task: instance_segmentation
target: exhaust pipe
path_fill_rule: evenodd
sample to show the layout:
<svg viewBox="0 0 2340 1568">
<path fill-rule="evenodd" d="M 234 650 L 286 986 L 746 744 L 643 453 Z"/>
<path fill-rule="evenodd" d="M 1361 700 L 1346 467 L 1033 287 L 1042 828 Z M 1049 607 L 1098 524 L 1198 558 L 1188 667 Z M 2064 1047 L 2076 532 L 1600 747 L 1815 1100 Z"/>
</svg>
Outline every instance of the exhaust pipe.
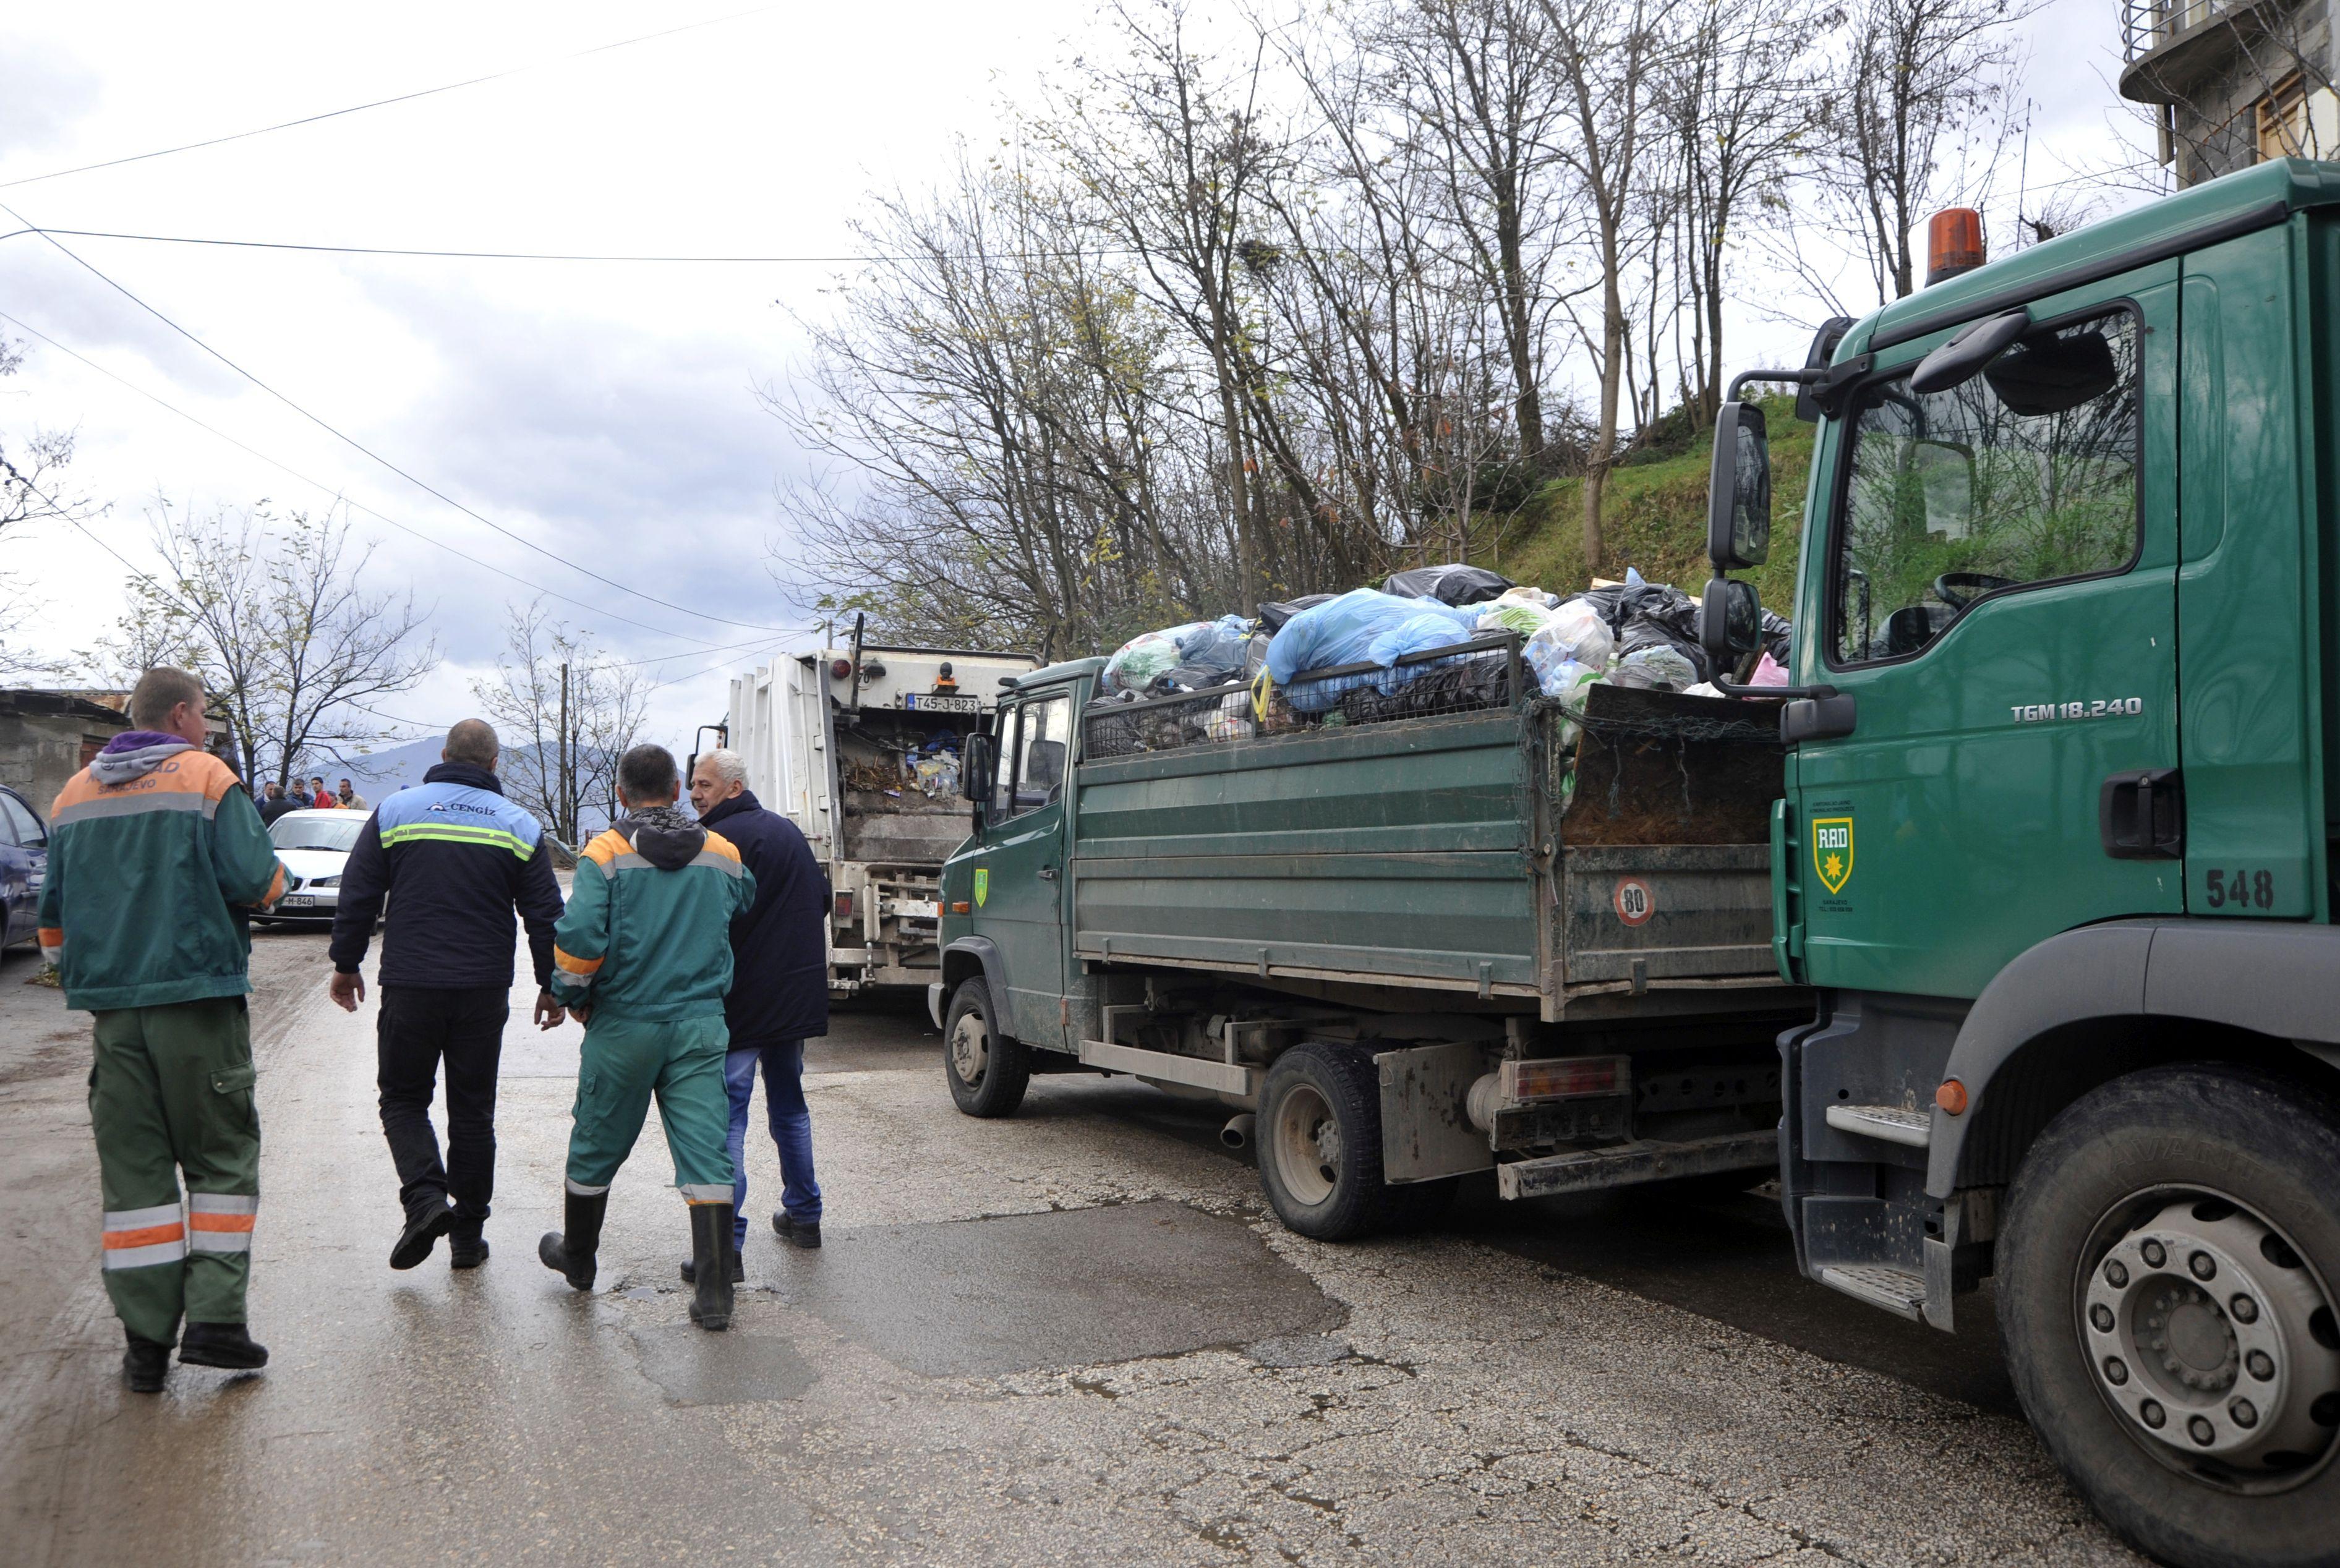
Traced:
<svg viewBox="0 0 2340 1568">
<path fill-rule="evenodd" d="M 1255 1138 L 1256 1116 L 1252 1113 L 1244 1113 L 1232 1117 L 1222 1128 L 1219 1136 L 1223 1145 L 1232 1150 L 1241 1150 L 1250 1146 Z"/>
</svg>

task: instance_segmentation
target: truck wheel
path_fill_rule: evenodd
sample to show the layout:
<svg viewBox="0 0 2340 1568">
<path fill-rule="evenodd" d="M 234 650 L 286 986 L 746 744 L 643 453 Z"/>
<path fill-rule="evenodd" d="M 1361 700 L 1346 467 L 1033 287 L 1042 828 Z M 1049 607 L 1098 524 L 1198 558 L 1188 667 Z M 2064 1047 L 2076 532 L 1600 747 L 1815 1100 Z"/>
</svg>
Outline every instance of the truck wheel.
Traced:
<svg viewBox="0 0 2340 1568">
<path fill-rule="evenodd" d="M 1020 1105 L 1029 1083 L 1029 1053 L 1021 1043 L 1005 1037 L 996 1027 L 987 987 L 981 978 L 963 981 L 955 993 L 944 1028 L 944 1065 L 953 1098 L 963 1114 L 987 1118 L 1010 1116 Z"/>
<path fill-rule="evenodd" d="M 2188 1567 L 2339 1564 L 2340 1325 L 2334 1315 L 2340 1272 L 2340 1105 L 2323 1094 L 2249 1068 L 2201 1064 L 2142 1071 L 2097 1088 L 2059 1115 L 2028 1155 L 2009 1191 L 1996 1256 L 2000 1327 L 2013 1380 L 2028 1415 L 2073 1484 L 2119 1532 L 2153 1556 Z"/>
<path fill-rule="evenodd" d="M 1287 1229 L 1323 1241 L 1351 1240 L 1414 1218 L 1437 1195 L 1406 1196 L 1383 1182 L 1379 1078 L 1369 1055 L 1311 1041 L 1282 1054 L 1269 1068 L 1257 1122 L 1258 1168 L 1271 1206 Z"/>
</svg>

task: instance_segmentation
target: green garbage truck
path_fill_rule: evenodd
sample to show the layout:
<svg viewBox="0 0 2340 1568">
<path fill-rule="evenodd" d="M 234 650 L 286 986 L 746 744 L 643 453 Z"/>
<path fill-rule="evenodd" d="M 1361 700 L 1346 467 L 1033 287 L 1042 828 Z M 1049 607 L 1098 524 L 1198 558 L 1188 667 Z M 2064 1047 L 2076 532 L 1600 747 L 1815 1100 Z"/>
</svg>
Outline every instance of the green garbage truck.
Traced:
<svg viewBox="0 0 2340 1568">
<path fill-rule="evenodd" d="M 2023 1404 L 2070 1478 L 2134 1542 L 2182 1563 L 2340 1562 L 2340 935 L 2331 924 L 2340 711 L 2340 166 L 2282 159 L 1933 284 L 1859 323 L 1832 323 L 1792 381 L 1820 424 L 1796 568 L 1797 626 L 1772 849 L 1780 976 L 1814 988 L 1816 1017 L 1783 1036 L 1782 1196 L 1806 1273 L 1867 1300 L 1947 1329 L 1959 1296 L 1992 1276 L 2002 1342 Z M 1710 650 L 1749 644 L 1754 595 L 1728 574 L 1768 551 L 1768 464 L 1760 411 L 1733 403 L 1718 424 L 1704 630 Z"/>
<path fill-rule="evenodd" d="M 1532 691 L 1508 649 L 1454 650 L 1385 699 L 1389 721 L 1275 729 L 1266 713 L 1100 702 L 1089 660 L 1025 676 L 1001 707 L 970 837 L 944 870 L 946 1072 L 963 1109 L 1004 1114 L 1036 1070 L 1123 1071 L 1245 1108 L 1268 1197 L 1294 1228 L 1335 1236 L 1425 1215 L 1457 1172 L 1491 1166 L 1509 1196 L 1654 1179 L 1739 1179 L 1765 1132 L 1802 1270 L 1854 1298 L 1944 1330 L 1988 1279 L 2011 1377 L 2031 1421 L 2073 1484 L 2136 1545 L 2180 1564 L 2340 1563 L 2340 935 L 2332 925 L 2340 756 L 2340 165 L 2279 159 L 1953 275 L 1864 318 L 1826 325 L 1803 366 L 1740 378 L 1791 385 L 1818 433 L 1796 558 L 1791 684 L 1719 700 L 1594 690 L 1580 714 Z M 1717 668 L 1743 670 L 1759 635 L 1750 570 L 1770 555 L 1770 469 L 1761 411 L 1734 390 L 1718 422 L 1701 639 Z M 1439 678 L 1458 701 L 1404 701 Z"/>
</svg>

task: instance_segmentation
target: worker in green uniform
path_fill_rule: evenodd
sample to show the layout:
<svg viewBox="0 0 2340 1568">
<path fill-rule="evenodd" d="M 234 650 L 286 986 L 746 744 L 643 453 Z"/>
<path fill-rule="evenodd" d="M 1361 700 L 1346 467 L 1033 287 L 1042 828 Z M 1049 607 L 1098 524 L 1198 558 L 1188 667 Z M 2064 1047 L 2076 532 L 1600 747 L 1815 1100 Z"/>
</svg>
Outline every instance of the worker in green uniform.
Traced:
<svg viewBox="0 0 2340 1568">
<path fill-rule="evenodd" d="M 555 928 L 553 995 L 586 1025 L 568 1159 L 563 1230 L 541 1237 L 540 1259 L 580 1290 L 590 1289 L 610 1186 L 638 1137 L 654 1094 L 691 1224 L 696 1290 L 689 1315 L 704 1329 L 727 1329 L 732 1310 L 733 1168 L 728 1145 L 729 1112 L 724 1069 L 728 1036 L 722 1000 L 732 980 L 731 921 L 752 904 L 755 882 L 734 846 L 676 808 L 681 784 L 671 752 L 646 744 L 625 752 L 618 769 L 619 792 L 630 814 L 582 850 L 567 908 Z"/>
<path fill-rule="evenodd" d="M 159 666 L 142 676 L 129 700 L 132 724 L 67 783 L 52 808 L 48 868 L 39 904 L 40 945 L 58 970 L 67 1007 L 94 1013 L 94 1061 L 89 1099 L 104 1198 L 103 1270 L 108 1295 L 127 1335 L 124 1375 L 133 1391 L 160 1392 L 174 1342 L 182 1363 L 250 1371 L 268 1361 L 246 1328 L 246 1293 L 258 1197 L 259 1131 L 245 995 L 249 992 L 247 909 L 271 907 L 283 892 L 283 874 L 256 807 L 229 765 L 204 750 L 206 696 L 199 679 L 182 670 Z"/>
</svg>

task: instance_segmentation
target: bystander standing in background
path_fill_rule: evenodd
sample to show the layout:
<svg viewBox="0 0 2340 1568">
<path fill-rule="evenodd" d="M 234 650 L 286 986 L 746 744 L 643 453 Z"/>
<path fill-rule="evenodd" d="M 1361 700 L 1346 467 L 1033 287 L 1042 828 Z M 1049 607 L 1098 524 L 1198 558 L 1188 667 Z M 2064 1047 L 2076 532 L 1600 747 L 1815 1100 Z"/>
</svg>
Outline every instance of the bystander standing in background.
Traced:
<svg viewBox="0 0 2340 1568">
<path fill-rule="evenodd" d="M 287 797 L 283 784 L 272 780 L 264 786 L 264 797 L 258 804 L 259 814 L 264 825 L 273 825 L 277 819 L 292 810 L 299 809 L 300 803 Z"/>
</svg>

